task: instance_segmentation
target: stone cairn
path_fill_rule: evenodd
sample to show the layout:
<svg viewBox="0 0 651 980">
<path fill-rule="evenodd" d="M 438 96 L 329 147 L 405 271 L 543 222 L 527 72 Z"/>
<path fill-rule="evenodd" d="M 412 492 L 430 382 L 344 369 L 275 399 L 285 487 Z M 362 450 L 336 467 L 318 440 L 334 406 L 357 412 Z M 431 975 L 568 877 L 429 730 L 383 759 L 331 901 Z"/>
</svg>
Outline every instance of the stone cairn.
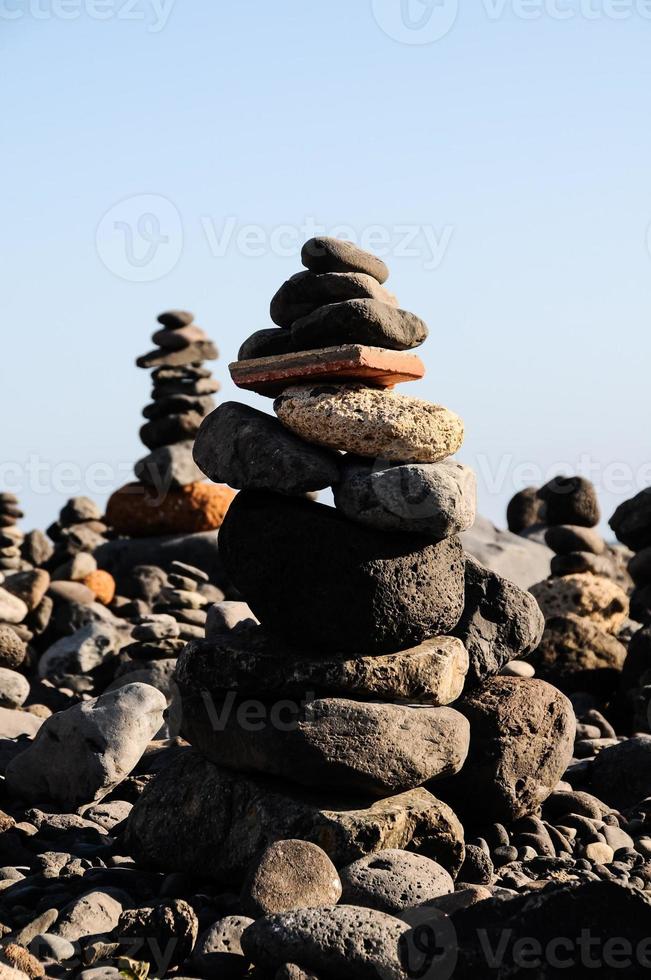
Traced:
<svg viewBox="0 0 651 980">
<path fill-rule="evenodd" d="M 6 492 L 0 494 L 0 572 L 16 571 L 23 567 L 23 560 L 21 552 L 21 546 L 24 541 L 24 534 L 17 526 L 19 520 L 24 516 L 19 506 L 18 498 L 13 494 Z"/>
<path fill-rule="evenodd" d="M 136 480 L 112 494 L 107 506 L 107 519 L 117 534 L 137 537 L 209 531 L 219 527 L 233 495 L 227 488 L 208 485 L 192 458 L 193 441 L 203 420 L 216 406 L 212 395 L 219 390 L 219 385 L 203 362 L 218 358 L 218 351 L 205 332 L 193 322 L 193 313 L 174 309 L 158 315 L 159 327 L 151 337 L 157 348 L 136 359 L 137 366 L 152 371 L 151 402 L 143 408 L 144 423 L 140 429 L 140 439 L 150 452 L 134 465 Z"/>
<path fill-rule="evenodd" d="M 183 703 L 182 734 L 192 744 L 149 784 L 130 815 L 125 841 L 136 857 L 155 867 L 205 875 L 232 888 L 271 842 L 294 837 L 320 846 L 343 873 L 345 903 L 381 908 L 369 895 L 369 868 L 376 851 L 417 873 L 438 868 L 437 883 L 422 901 L 451 888 L 453 879 L 478 881 L 492 860 L 479 844 L 465 848 L 464 832 L 494 821 L 511 822 L 534 814 L 556 788 L 573 752 L 575 720 L 568 698 L 543 681 L 497 674 L 538 646 L 545 624 L 535 599 L 463 553 L 457 534 L 473 525 L 476 485 L 472 471 L 450 458 L 463 442 L 463 422 L 450 410 L 394 391 L 394 384 L 423 377 L 424 365 L 410 350 L 424 342 L 428 330 L 420 318 L 400 308 L 383 284 L 389 273 L 382 261 L 350 244 L 325 237 L 308 242 L 301 255 L 307 270 L 288 279 L 271 301 L 271 317 L 277 325 L 246 339 L 230 372 L 237 386 L 274 398 L 275 417 L 233 401 L 220 405 L 201 425 L 194 448 L 195 462 L 211 479 L 239 490 L 220 530 L 219 547 L 226 572 L 246 602 L 223 603 L 207 625 L 206 640 L 192 640 L 180 655 L 177 672 Z M 264 967 L 288 961 L 287 949 L 265 950 L 275 918 L 260 920 L 243 935 L 247 953 Z M 333 898 L 318 910 L 322 924 L 360 910 L 334 907 Z M 306 496 L 332 486 L 336 507 L 323 506 Z M 383 908 L 398 914 L 400 900 Z"/>
</svg>

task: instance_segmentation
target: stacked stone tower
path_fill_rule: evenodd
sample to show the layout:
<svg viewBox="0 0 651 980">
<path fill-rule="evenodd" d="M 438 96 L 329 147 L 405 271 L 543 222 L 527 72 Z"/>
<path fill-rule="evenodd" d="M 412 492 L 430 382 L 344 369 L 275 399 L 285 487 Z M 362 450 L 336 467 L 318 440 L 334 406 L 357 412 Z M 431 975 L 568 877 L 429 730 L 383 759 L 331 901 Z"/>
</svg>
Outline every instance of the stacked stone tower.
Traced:
<svg viewBox="0 0 651 980">
<path fill-rule="evenodd" d="M 224 403 L 202 422 L 193 457 L 209 478 L 239 490 L 220 530 L 219 547 L 226 572 L 244 600 L 203 639 L 190 642 L 180 656 L 177 674 L 183 700 L 182 732 L 192 746 L 150 784 L 132 812 L 126 837 L 134 852 L 151 864 L 235 880 L 268 842 L 294 836 L 320 844 L 338 867 L 373 851 L 400 847 L 436 858 L 454 877 L 464 861 L 464 828 L 493 820 L 513 820 L 535 811 L 555 787 L 571 756 L 575 722 L 568 699 L 540 680 L 496 676 L 508 662 L 531 653 L 540 640 L 544 620 L 533 598 L 464 554 L 457 534 L 473 525 L 476 487 L 472 471 L 451 458 L 463 441 L 463 421 L 449 409 L 394 391 L 395 384 L 423 377 L 424 365 L 412 351 L 427 338 L 423 320 L 401 308 L 383 285 L 389 273 L 382 261 L 346 242 L 326 238 L 309 241 L 301 253 L 306 270 L 287 280 L 270 303 L 275 326 L 246 339 L 230 374 L 237 385 L 272 398 L 276 417 L 235 402 Z M 331 487 L 336 507 L 313 502 L 307 495 Z"/>
</svg>

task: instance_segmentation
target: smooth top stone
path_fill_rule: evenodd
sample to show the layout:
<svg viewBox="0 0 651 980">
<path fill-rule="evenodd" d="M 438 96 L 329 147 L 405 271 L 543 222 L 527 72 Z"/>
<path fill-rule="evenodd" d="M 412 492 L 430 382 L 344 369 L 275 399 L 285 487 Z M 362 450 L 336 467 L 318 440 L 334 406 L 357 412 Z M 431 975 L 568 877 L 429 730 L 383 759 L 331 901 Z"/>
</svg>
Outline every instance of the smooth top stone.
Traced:
<svg viewBox="0 0 651 980">
<path fill-rule="evenodd" d="M 336 454 L 310 445 L 291 433 L 275 418 L 245 405 L 235 402 L 225 402 L 205 418 L 196 437 L 193 451 L 195 462 L 210 479 L 217 483 L 225 483 L 236 489 L 266 489 L 291 494 L 298 494 L 320 490 L 337 482 L 339 475 L 339 461 Z"/>
<path fill-rule="evenodd" d="M 158 315 L 157 320 L 161 324 L 168 329 L 177 329 L 191 324 L 194 319 L 194 315 L 190 312 L 181 310 L 169 310 Z"/>
<path fill-rule="evenodd" d="M 342 904 L 371 908 L 394 915 L 399 915 L 404 910 L 421 906 L 454 891 L 454 883 L 448 872 L 436 862 L 425 856 L 398 849 L 389 849 L 376 854 L 366 856 L 348 866 L 341 871 L 341 880 L 343 887 Z"/>
<path fill-rule="evenodd" d="M 334 489 L 335 506 L 349 518 L 372 527 L 385 530 L 396 530 L 424 534 L 440 539 L 469 529 L 474 524 L 476 509 L 476 477 L 471 469 L 454 461 L 446 461 L 439 463 L 414 463 L 390 466 L 381 460 L 370 461 L 359 457 L 345 457 L 340 481 Z"/>
<path fill-rule="evenodd" d="M 609 522 L 619 541 L 635 551 L 651 546 L 651 487 L 643 490 L 634 497 L 619 505 Z"/>
<path fill-rule="evenodd" d="M 597 555 L 602 555 L 606 550 L 606 543 L 599 533 L 590 528 L 570 525 L 557 525 L 548 527 L 545 533 L 545 543 L 558 555 L 568 555 L 575 552 L 587 552 Z"/>
<path fill-rule="evenodd" d="M 339 901 L 342 890 L 337 870 L 327 854 L 314 843 L 297 839 L 290 839 L 273 842 L 256 861 L 242 890 L 242 903 L 246 912 L 256 917 L 298 909 L 331 905 Z"/>
<path fill-rule="evenodd" d="M 385 289 L 372 277 L 362 273 L 327 273 L 319 276 L 308 271 L 295 274 L 283 284 L 272 299 L 270 306 L 270 315 L 273 322 L 282 327 L 289 327 L 297 320 L 308 315 L 318 308 L 328 304 L 337 303 L 355 299 L 375 299 L 390 305 L 397 305 L 395 297 Z"/>
<path fill-rule="evenodd" d="M 291 350 L 311 349 L 342 344 L 364 344 L 397 350 L 406 350 L 422 344 L 428 335 L 428 329 L 424 321 L 414 314 L 377 299 L 368 298 L 332 303 L 321 307 L 295 321 L 291 328 Z"/>
<path fill-rule="evenodd" d="M 293 386 L 286 389 L 274 402 L 274 409 L 283 424 L 298 435 L 310 442 L 363 456 L 401 462 L 440 462 L 455 453 L 463 443 L 464 427 L 462 419 L 448 409 L 416 398 L 357 385 L 325 385 L 319 386 Z"/>
<path fill-rule="evenodd" d="M 326 236 L 319 236 L 308 240 L 304 245 L 301 252 L 301 262 L 309 270 L 315 273 L 320 274 L 331 272 L 362 272 L 374 277 L 379 283 L 384 283 L 389 276 L 389 270 L 387 266 L 380 258 L 348 241 Z"/>
<path fill-rule="evenodd" d="M 550 525 L 575 525 L 594 528 L 600 521 L 600 510 L 595 489 L 591 482 L 581 477 L 565 477 L 559 476 L 549 482 L 538 491 L 538 495 L 545 503 L 545 522 Z"/>
<path fill-rule="evenodd" d="M 464 564 L 459 540 L 454 537 L 435 543 L 426 537 L 396 533 L 388 535 L 346 520 L 335 509 L 303 499 L 265 492 L 241 491 L 230 506 L 219 534 L 219 551 L 228 577 L 242 594 L 260 622 L 295 645 L 339 652 L 394 652 L 451 630 L 462 612 Z"/>
<path fill-rule="evenodd" d="M 165 328 L 155 331 L 151 338 L 153 343 L 165 349 L 174 350 L 180 350 L 184 349 L 194 342 L 201 341 L 207 341 L 210 339 L 204 330 L 196 324 L 193 324 L 172 330 Z"/>
</svg>

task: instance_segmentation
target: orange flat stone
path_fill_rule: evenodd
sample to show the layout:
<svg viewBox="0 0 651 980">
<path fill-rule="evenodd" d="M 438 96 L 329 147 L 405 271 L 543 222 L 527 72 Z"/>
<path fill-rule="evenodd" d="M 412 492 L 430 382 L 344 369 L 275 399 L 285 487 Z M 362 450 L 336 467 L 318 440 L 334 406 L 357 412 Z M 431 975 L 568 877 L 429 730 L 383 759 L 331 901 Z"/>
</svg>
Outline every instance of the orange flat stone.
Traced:
<svg viewBox="0 0 651 980">
<path fill-rule="evenodd" d="M 390 388 L 401 382 L 421 380 L 425 373 L 425 366 L 419 357 L 411 353 L 361 345 L 345 345 L 340 346 L 233 362 L 228 367 L 235 386 L 274 398 L 289 385 L 322 381 L 342 383 L 352 381 L 362 381 L 372 386 Z"/>
</svg>

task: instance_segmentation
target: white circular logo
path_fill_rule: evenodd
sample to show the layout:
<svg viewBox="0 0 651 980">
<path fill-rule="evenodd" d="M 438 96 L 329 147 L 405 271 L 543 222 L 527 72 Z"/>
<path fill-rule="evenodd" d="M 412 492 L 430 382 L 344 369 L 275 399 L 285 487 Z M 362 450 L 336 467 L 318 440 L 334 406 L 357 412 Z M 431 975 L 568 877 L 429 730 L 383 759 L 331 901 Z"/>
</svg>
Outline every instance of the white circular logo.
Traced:
<svg viewBox="0 0 651 980">
<path fill-rule="evenodd" d="M 180 213 L 173 203 L 161 195 L 143 194 L 128 198 L 116 204 L 105 213 L 98 226 L 96 236 L 96 246 L 99 257 L 107 269 L 118 277 L 131 282 L 151 282 L 162 278 L 173 270 L 179 261 L 183 247 L 183 227 Z"/>
<path fill-rule="evenodd" d="M 378 25 L 388 36 L 401 43 L 413 45 L 426 45 L 439 40 L 447 35 L 455 24 L 458 14 L 458 0 L 372 0 L 373 15 Z"/>
</svg>

